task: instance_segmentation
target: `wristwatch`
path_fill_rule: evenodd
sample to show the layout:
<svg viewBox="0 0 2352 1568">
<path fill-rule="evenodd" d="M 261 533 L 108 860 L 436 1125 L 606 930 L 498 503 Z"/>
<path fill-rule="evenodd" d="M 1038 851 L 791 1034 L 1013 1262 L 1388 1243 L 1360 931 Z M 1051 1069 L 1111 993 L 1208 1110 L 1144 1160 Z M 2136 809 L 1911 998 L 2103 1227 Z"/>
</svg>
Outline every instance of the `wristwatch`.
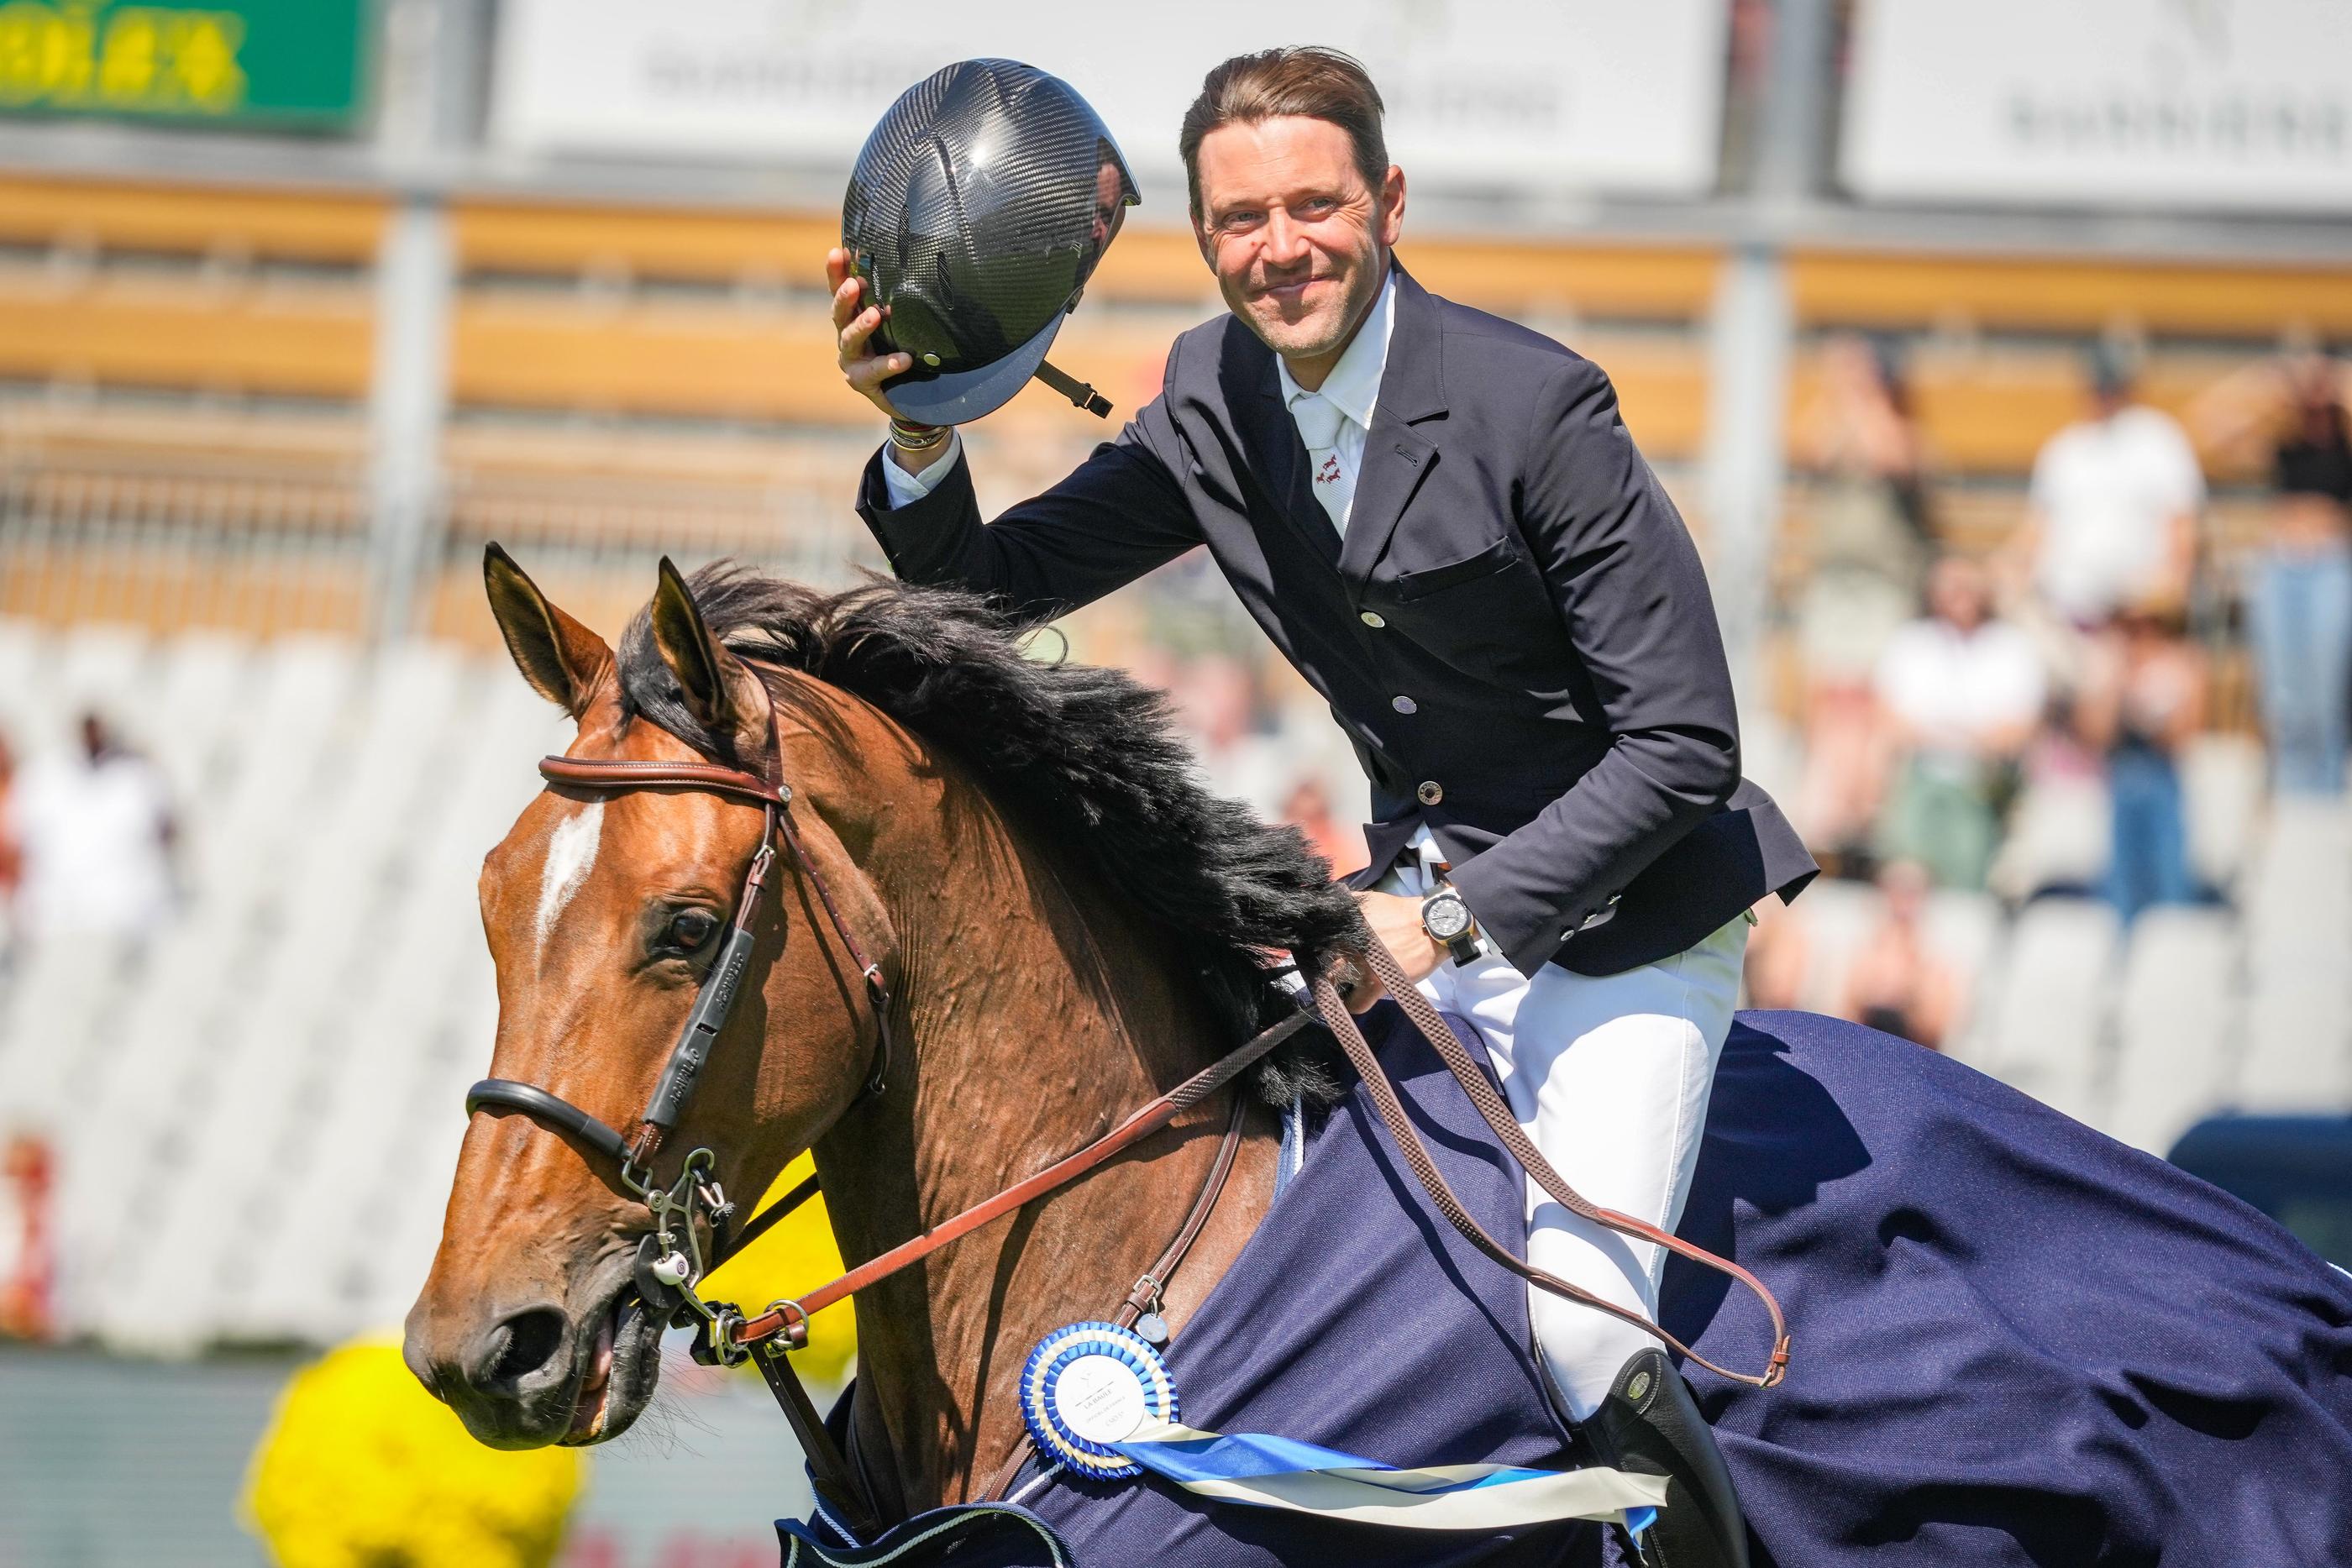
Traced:
<svg viewBox="0 0 2352 1568">
<path fill-rule="evenodd" d="M 1474 915 L 1458 893 L 1449 886 L 1442 886 L 1424 899 L 1421 906 L 1423 929 L 1432 938 L 1448 948 L 1457 965 L 1474 962 L 1484 954 Z"/>
</svg>

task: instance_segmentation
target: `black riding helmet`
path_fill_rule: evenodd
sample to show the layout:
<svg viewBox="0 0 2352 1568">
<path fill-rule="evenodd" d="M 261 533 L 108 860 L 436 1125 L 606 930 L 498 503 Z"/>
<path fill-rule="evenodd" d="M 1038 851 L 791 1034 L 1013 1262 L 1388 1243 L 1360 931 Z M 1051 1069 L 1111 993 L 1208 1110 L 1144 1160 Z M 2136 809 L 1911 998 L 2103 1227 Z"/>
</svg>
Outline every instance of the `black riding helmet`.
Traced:
<svg viewBox="0 0 2352 1568">
<path fill-rule="evenodd" d="M 877 352 L 907 351 L 915 367 L 883 384 L 884 394 L 902 418 L 933 425 L 976 420 L 1009 401 L 1034 374 L 1098 415 L 1108 412 L 1108 401 L 1043 361 L 1055 336 L 1139 194 L 1126 164 L 1099 117 L 1068 84 L 1032 67 L 1000 58 L 951 64 L 901 95 L 871 133 L 856 163 L 845 198 L 842 243 L 866 287 L 866 300 L 890 312 L 873 340 Z"/>
</svg>

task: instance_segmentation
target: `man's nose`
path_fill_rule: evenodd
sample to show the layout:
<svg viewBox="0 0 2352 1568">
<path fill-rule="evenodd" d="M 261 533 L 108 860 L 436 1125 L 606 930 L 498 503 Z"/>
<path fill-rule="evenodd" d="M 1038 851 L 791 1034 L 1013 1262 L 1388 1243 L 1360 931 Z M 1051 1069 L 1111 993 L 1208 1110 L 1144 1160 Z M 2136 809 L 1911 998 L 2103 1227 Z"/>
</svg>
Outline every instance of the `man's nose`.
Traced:
<svg viewBox="0 0 2352 1568">
<path fill-rule="evenodd" d="M 1293 221 L 1279 208 L 1269 214 L 1265 235 L 1265 258 L 1269 266 L 1286 268 L 1301 265 L 1311 257 L 1311 249 L 1303 228 Z"/>
</svg>

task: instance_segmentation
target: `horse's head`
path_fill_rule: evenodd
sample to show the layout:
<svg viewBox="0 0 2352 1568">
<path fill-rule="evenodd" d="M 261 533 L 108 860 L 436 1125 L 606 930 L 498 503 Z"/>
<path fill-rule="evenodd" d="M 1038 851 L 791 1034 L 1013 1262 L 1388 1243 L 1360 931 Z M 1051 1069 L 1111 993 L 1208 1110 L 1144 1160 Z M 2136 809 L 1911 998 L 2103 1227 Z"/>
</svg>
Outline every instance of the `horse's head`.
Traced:
<svg viewBox="0 0 2352 1568">
<path fill-rule="evenodd" d="M 486 858 L 478 888 L 484 925 L 496 965 L 499 1013 L 491 1076 L 535 1086 L 600 1119 L 626 1136 L 635 1128 L 700 988 L 726 938 L 765 827 L 760 804 L 692 788 L 583 789 L 551 782 Z M 593 1442 L 625 1430 L 645 1407 L 657 1376 L 663 1313 L 642 1307 L 634 1270 L 649 1209 L 627 1187 L 618 1163 L 527 1116 L 475 1114 L 461 1148 L 444 1237 L 406 1333 L 407 1362 L 486 1443 L 507 1448 Z M 854 1103 L 866 1081 L 877 1035 L 855 967 L 823 921 L 813 921 L 810 889 L 781 862 L 772 875 L 738 997 L 682 1121 L 665 1140 L 651 1174 L 662 1184 L 675 1178 L 686 1153 L 703 1145 L 718 1155 L 717 1175 L 746 1209 L 788 1160 Z M 568 756 L 584 760 L 721 764 L 759 774 L 777 768 L 772 697 L 760 675 L 714 639 L 685 583 L 664 563 L 658 587 L 633 647 L 647 643 L 665 669 L 631 670 L 625 685 L 642 695 L 647 680 L 688 717 L 696 746 L 650 722 L 625 688 L 614 651 L 550 601 L 495 546 L 485 563 L 491 609 L 524 679 L 565 709 L 580 728 Z M 877 897 L 829 825 L 823 760 L 806 745 L 793 750 L 799 836 L 856 931 L 879 957 L 887 929 Z M 772 1019 L 791 1050 L 770 1062 L 762 1051 Z"/>
</svg>

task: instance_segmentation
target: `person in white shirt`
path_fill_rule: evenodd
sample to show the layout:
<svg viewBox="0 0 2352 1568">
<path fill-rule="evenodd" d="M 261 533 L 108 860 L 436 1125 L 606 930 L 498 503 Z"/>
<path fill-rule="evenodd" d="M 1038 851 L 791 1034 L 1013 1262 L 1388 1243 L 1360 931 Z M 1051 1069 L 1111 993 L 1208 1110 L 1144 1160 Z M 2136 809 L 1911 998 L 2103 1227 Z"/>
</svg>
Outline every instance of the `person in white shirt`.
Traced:
<svg viewBox="0 0 2352 1568">
<path fill-rule="evenodd" d="M 83 716 L 79 750 L 29 766 L 19 786 L 16 821 L 23 841 L 26 869 L 18 897 L 24 930 L 32 940 L 80 936 L 146 936 L 170 916 L 175 901 L 171 852 L 176 831 L 163 779 L 151 762 L 121 745 L 102 718 L 94 713 Z"/>
<path fill-rule="evenodd" d="M 2041 448 L 2032 476 L 2029 521 L 2014 545 L 2015 555 L 2026 564 L 2033 594 L 2061 620 L 2084 631 L 2103 625 L 2127 606 L 2176 610 L 2185 605 L 2194 553 L 2195 524 L 2207 495 L 2201 467 L 2179 423 L 2160 410 L 2132 402 L 2130 377 L 2117 355 L 2102 350 L 2089 365 L 2093 416 L 2062 429 Z"/>
<path fill-rule="evenodd" d="M 1899 629 L 1883 652 L 1875 677 L 1879 704 L 1903 762 L 1880 829 L 1878 849 L 1882 860 L 1918 860 L 1941 885 L 1979 889 L 1998 843 L 2000 803 L 2012 779 L 2015 764 L 2042 716 L 2048 689 L 2039 651 L 2023 630 L 1990 616 L 1990 583 L 1982 567 L 1964 558 L 1947 557 L 1934 567 L 1927 590 L 1931 614 Z"/>
</svg>

